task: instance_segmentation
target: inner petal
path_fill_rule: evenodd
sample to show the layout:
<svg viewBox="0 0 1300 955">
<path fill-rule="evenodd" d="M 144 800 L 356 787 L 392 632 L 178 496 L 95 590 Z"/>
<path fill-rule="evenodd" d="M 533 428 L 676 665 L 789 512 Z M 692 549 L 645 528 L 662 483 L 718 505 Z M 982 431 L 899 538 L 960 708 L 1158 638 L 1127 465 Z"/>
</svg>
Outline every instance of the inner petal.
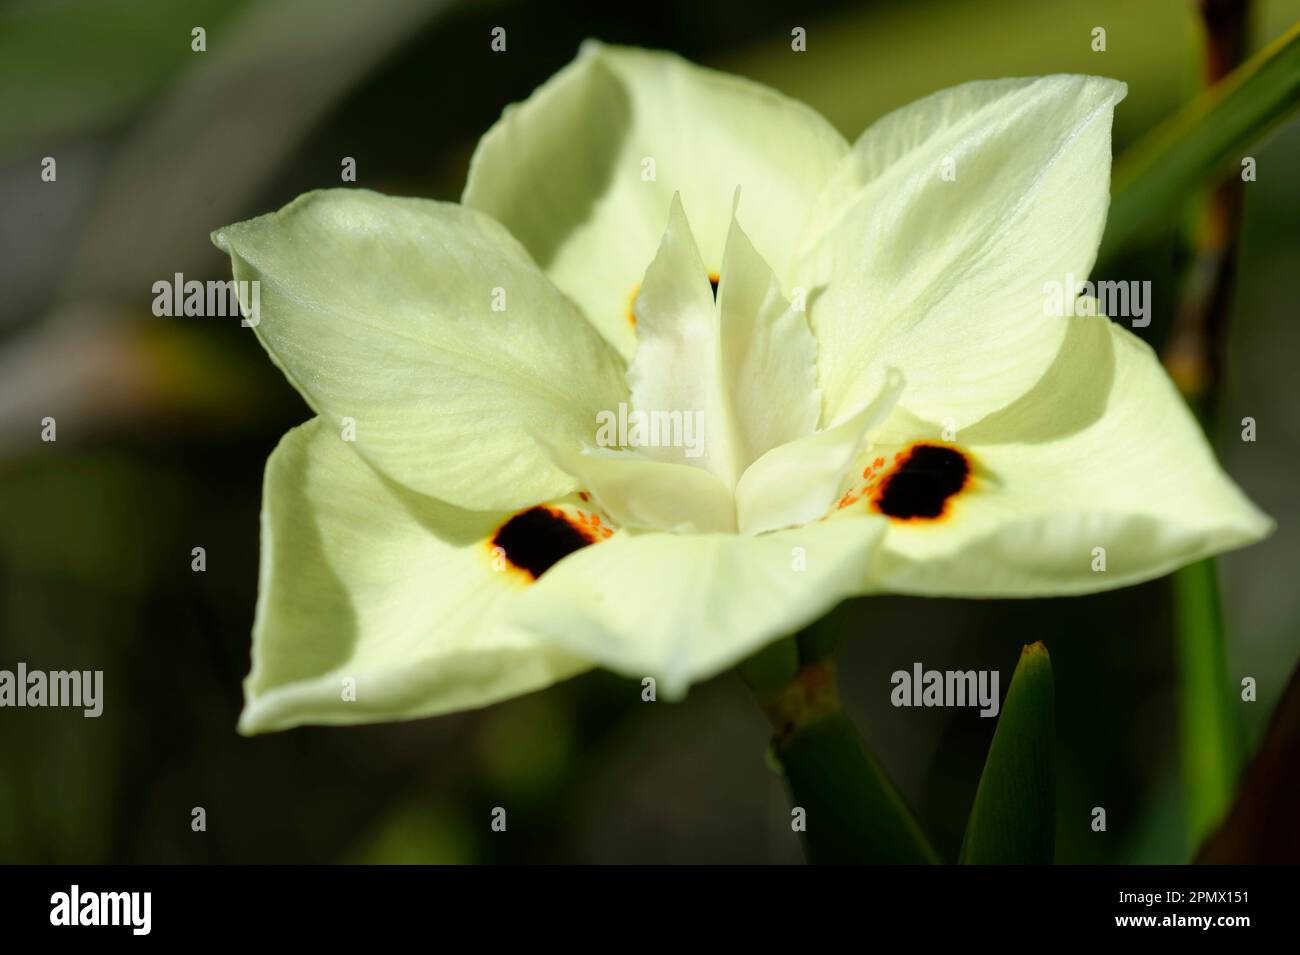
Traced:
<svg viewBox="0 0 1300 955">
<path fill-rule="evenodd" d="M 681 533 L 736 532 L 734 499 L 729 489 L 711 472 L 681 464 L 656 460 L 638 451 L 591 448 L 580 451 L 552 447 L 552 455 L 558 466 L 579 479 L 605 511 L 620 527 L 671 531 Z"/>
<path fill-rule="evenodd" d="M 628 297 L 627 312 L 627 320 L 634 330 L 637 324 L 636 309 L 636 303 L 642 284 L 638 282 L 633 287 Z M 720 280 L 720 275 L 716 272 L 709 272 L 708 277 L 715 301 L 717 297 Z"/>
<path fill-rule="evenodd" d="M 749 467 L 737 487 L 736 500 L 739 530 L 743 533 L 756 533 L 804 524 L 826 516 L 869 433 L 887 418 L 896 405 L 904 386 L 904 377 L 895 369 L 890 369 L 884 386 L 873 400 L 854 414 L 838 424 L 774 448 Z"/>
<path fill-rule="evenodd" d="M 703 441 L 691 457 L 685 448 L 657 444 L 636 449 L 643 455 L 658 461 L 702 468 L 717 476 L 728 489 L 732 489 L 743 467 L 732 421 L 733 412 L 721 378 L 721 344 L 716 305 L 706 269 L 690 229 L 679 196 L 674 196 L 669 212 L 668 223 L 657 254 L 648 267 L 636 300 L 637 346 L 627 373 L 633 411 L 646 415 L 662 414 L 690 416 L 702 423 Z"/>
<path fill-rule="evenodd" d="M 775 447 L 811 434 L 817 427 L 821 404 L 816 382 L 816 344 L 803 311 L 792 307 L 782 294 L 777 278 L 743 231 L 734 211 L 719 275 L 706 273 L 679 197 L 674 197 L 662 246 L 647 271 L 635 303 L 639 342 L 628 376 L 633 407 L 640 411 L 698 412 L 704 423 L 704 452 L 687 461 L 679 452 L 650 451 L 651 457 L 706 468 L 733 490 L 750 464 Z"/>
<path fill-rule="evenodd" d="M 817 385 L 817 345 L 803 311 L 788 303 L 771 268 L 754 247 L 734 213 L 724 251 L 718 302 L 723 383 L 734 418 L 743 470 L 772 449 L 812 434 L 818 426 L 822 397 Z"/>
</svg>

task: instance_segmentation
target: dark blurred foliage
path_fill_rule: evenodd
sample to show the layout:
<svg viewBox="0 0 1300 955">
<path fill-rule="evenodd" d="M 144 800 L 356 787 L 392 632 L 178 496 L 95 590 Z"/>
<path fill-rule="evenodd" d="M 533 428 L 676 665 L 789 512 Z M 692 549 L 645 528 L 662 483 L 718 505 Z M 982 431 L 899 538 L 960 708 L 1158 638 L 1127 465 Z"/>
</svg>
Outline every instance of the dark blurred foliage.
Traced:
<svg viewBox="0 0 1300 955">
<path fill-rule="evenodd" d="M 223 278 L 228 265 L 206 239 L 211 228 L 278 207 L 306 189 L 338 184 L 340 157 L 356 157 L 360 185 L 391 193 L 457 198 L 473 143 L 506 106 L 570 60 L 585 36 L 673 50 L 771 84 L 818 107 L 851 138 L 881 112 L 963 79 L 1060 71 L 1101 72 L 1128 80 L 1132 92 L 1117 114 L 1116 152 L 1177 106 L 1191 88 L 1197 44 L 1191 7 L 1180 0 L 919 2 L 728 0 L 712 3 L 450 2 L 24 0 L 0 9 L 0 518 L 0 667 L 104 669 L 107 705 L 97 721 L 68 710 L 0 711 L 0 861 L 798 861 L 782 783 L 764 762 L 767 724 L 733 674 L 696 688 L 682 705 L 641 703 L 638 685 L 600 672 L 484 711 L 390 726 L 302 729 L 248 740 L 235 735 L 255 600 L 261 467 L 281 433 L 310 414 L 246 330 L 225 319 L 154 319 L 150 284 L 180 271 L 193 278 Z M 1059 712 L 1059 861 L 1185 861 L 1193 850 L 1182 838 L 1168 581 L 1092 597 L 1028 602 L 862 599 L 836 610 L 845 705 L 948 856 L 955 856 L 994 723 L 970 711 L 892 709 L 888 674 L 911 665 L 1012 671 L 1022 643 L 1043 639 L 1053 655 Z M 1295 485 L 1300 429 L 1295 412 L 1295 298 L 1300 130 L 1293 122 L 1258 150 L 1259 182 L 1250 185 L 1219 450 L 1226 467 L 1281 527 L 1274 539 L 1222 561 L 1233 679 L 1258 678 L 1260 702 L 1240 705 L 1245 744 L 1253 748 L 1300 651 Z M 1181 254 L 1176 225 L 1107 270 L 1116 277 L 1154 281 L 1153 341 L 1167 328 Z M 1296 19 L 1300 3 L 1259 3 L 1254 47 Z M 1259 421 L 1259 442 L 1242 444 L 1235 422 L 1249 414 Z M 490 833 L 489 810 L 510 806 L 509 833 Z M 58 157 L 58 184 L 39 182 L 40 157 Z M 1107 26 L 1109 53 L 1090 52 L 1091 26 Z M 808 53 L 790 54 L 789 29 L 808 28 Z M 58 417 L 59 442 L 40 443 L 40 418 Z M 507 27 L 508 54 L 489 52 L 490 28 Z M 190 53 L 190 27 L 206 26 L 208 53 Z M 1089 830 L 1091 806 L 1107 807 L 1109 832 Z M 207 573 L 190 572 L 190 549 L 207 547 Z M 207 833 L 190 831 L 194 806 L 207 809 Z"/>
</svg>

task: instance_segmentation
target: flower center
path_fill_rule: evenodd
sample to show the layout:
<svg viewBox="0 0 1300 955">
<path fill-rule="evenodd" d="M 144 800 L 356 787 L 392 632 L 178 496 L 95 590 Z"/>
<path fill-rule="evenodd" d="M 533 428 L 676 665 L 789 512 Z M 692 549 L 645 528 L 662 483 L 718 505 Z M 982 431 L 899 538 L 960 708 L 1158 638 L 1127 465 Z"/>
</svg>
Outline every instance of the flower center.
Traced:
<svg viewBox="0 0 1300 955">
<path fill-rule="evenodd" d="M 903 384 L 891 369 L 875 398 L 852 414 L 819 430 L 821 397 L 816 378 L 817 346 L 803 309 L 787 298 L 777 277 L 739 225 L 734 209 L 717 272 L 711 272 L 695 241 L 679 197 L 674 197 L 664 238 L 641 283 L 634 302 L 637 344 L 628 372 L 628 405 L 597 412 L 593 447 L 553 449 L 558 465 L 574 476 L 619 527 L 685 533 L 762 533 L 818 520 L 827 514 L 868 431 L 887 415 Z"/>
</svg>

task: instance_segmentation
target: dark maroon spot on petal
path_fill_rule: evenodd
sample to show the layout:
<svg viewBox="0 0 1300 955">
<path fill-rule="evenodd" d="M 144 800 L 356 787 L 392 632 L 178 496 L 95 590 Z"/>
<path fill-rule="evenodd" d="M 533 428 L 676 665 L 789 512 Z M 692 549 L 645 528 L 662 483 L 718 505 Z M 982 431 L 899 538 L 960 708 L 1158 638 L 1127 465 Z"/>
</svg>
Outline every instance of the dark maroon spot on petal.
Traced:
<svg viewBox="0 0 1300 955">
<path fill-rule="evenodd" d="M 943 516 L 949 500 L 966 486 L 971 472 L 970 462 L 965 454 L 954 448 L 940 445 L 916 444 L 896 458 L 896 462 L 880 485 L 873 502 L 876 510 L 892 518 L 904 520 L 933 520 Z"/>
<path fill-rule="evenodd" d="M 499 547 L 510 564 L 537 579 L 565 556 L 593 542 L 591 538 L 563 512 L 540 506 L 522 512 L 512 517 L 497 530 L 492 542 L 495 547 Z"/>
<path fill-rule="evenodd" d="M 709 279 L 715 301 L 716 300 L 720 281 L 720 275 L 717 273 L 709 273 Z"/>
</svg>

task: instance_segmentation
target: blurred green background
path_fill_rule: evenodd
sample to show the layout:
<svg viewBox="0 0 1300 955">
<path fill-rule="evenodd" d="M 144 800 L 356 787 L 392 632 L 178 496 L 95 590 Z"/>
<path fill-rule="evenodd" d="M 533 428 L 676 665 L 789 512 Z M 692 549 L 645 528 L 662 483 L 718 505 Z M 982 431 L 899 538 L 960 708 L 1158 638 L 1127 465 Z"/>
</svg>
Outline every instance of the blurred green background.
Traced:
<svg viewBox="0 0 1300 955">
<path fill-rule="evenodd" d="M 0 710 L 0 862 L 469 861 L 798 862 L 783 784 L 764 762 L 768 725 L 734 674 L 696 688 L 682 705 L 641 703 L 638 684 L 599 673 L 483 711 L 398 725 L 293 731 L 249 740 L 235 735 L 256 590 L 258 515 L 263 462 L 283 431 L 310 414 L 246 330 L 230 319 L 154 318 L 151 285 L 161 278 L 228 278 L 228 264 L 207 239 L 210 229 L 276 208 L 307 189 L 338 184 L 341 157 L 356 157 L 359 185 L 388 193 L 457 199 L 473 145 L 509 102 L 520 99 L 573 56 L 585 36 L 666 49 L 770 84 L 813 105 L 851 138 L 882 112 L 967 79 L 1066 71 L 1108 74 L 1131 86 L 1116 115 L 1116 154 L 1183 102 L 1197 85 L 1197 17 L 1187 0 L 881 0 L 730 0 L 649 4 L 307 0 L 19 0 L 0 8 L 0 607 L 0 667 L 104 669 L 106 708 L 97 721 L 72 710 Z M 1168 580 L 1094 597 L 1028 602 L 864 598 L 836 611 L 845 704 L 947 857 L 955 856 L 994 723 L 971 711 L 892 709 L 889 673 L 912 666 L 1001 669 L 1004 689 L 1024 642 L 1046 641 L 1058 682 L 1059 862 L 1183 861 L 1188 858 L 1179 794 L 1175 679 Z M 1233 683 L 1255 676 L 1260 700 L 1238 704 L 1246 749 L 1253 749 L 1300 653 L 1296 468 L 1300 455 L 1294 362 L 1300 347 L 1293 282 L 1300 264 L 1300 123 L 1288 122 L 1256 150 L 1258 181 L 1249 185 L 1219 449 L 1226 468 L 1280 527 L 1273 539 L 1221 561 Z M 1154 281 L 1156 310 L 1147 338 L 1158 344 L 1169 328 L 1180 252 L 1169 231 L 1109 268 L 1114 277 Z M 1257 2 L 1251 47 L 1261 46 L 1300 18 L 1300 0 Z M 490 832 L 490 810 L 509 807 L 509 832 Z M 808 29 L 808 52 L 790 53 L 791 27 Z M 492 27 L 507 28 L 508 53 L 488 50 Z M 40 442 L 42 417 L 58 419 L 58 443 Z M 1257 419 L 1258 442 L 1240 442 L 1238 420 Z M 1091 807 L 1107 807 L 1108 832 L 1090 831 Z M 42 157 L 57 158 L 57 183 L 40 182 Z M 207 53 L 190 51 L 192 27 L 207 29 Z M 192 547 L 207 548 L 207 572 L 190 571 Z M 1092 27 L 1107 28 L 1107 52 L 1090 50 Z M 207 809 L 207 832 L 190 830 L 195 806 Z"/>
</svg>

